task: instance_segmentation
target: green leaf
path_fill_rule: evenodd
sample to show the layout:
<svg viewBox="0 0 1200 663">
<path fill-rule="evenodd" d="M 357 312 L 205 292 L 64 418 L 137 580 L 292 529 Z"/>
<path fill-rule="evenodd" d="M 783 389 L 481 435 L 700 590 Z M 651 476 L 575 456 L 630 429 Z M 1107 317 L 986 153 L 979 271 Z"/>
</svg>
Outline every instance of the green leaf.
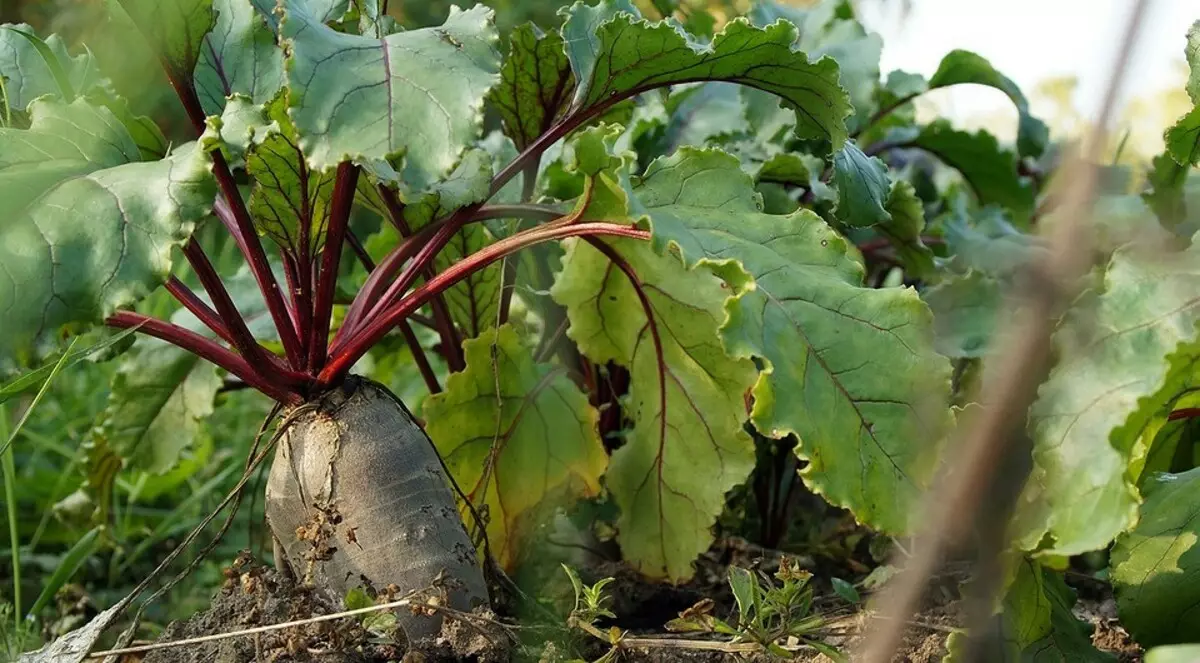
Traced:
<svg viewBox="0 0 1200 663">
<path fill-rule="evenodd" d="M 821 2 L 810 8 L 802 8 L 777 2 L 756 1 L 748 15 L 753 24 L 763 27 L 781 19 L 794 23 L 800 30 L 796 46 L 814 58 L 828 55 L 839 63 L 840 85 L 847 90 L 859 118 L 869 114 L 873 96 L 880 79 L 880 61 L 883 43 L 878 34 L 868 33 L 858 21 L 842 14 L 848 3 L 829 1 Z"/>
<path fill-rule="evenodd" d="M 248 203 L 248 207 L 257 228 L 298 259 L 317 254 L 324 243 L 337 170 L 331 168 L 322 173 L 309 168 L 299 147 L 296 132 L 281 104 L 271 104 L 269 108 L 272 124 L 255 132 L 246 154 L 246 170 L 255 183 Z"/>
<path fill-rule="evenodd" d="M 836 594 L 844 600 L 852 604 L 857 604 L 861 602 L 861 597 L 857 589 L 849 582 L 841 578 L 835 577 L 831 577 L 832 586 Z"/>
<path fill-rule="evenodd" d="M 1180 474 L 1159 474 L 1150 478 L 1143 487 L 1145 500 L 1141 507 L 1140 520 L 1134 529 L 1117 540 L 1110 557 L 1111 577 L 1122 623 L 1140 644 L 1145 646 L 1191 642 L 1200 624 L 1200 617 L 1193 608 L 1200 599 L 1200 585 L 1195 578 L 1200 565 L 1200 517 L 1200 468 Z"/>
<path fill-rule="evenodd" d="M 1039 157 L 1046 148 L 1049 138 L 1049 129 L 1043 122 L 1030 115 L 1027 100 L 1016 84 L 994 68 L 988 60 L 972 52 L 964 50 L 954 50 L 944 57 L 938 69 L 929 81 L 929 88 L 934 89 L 959 84 L 977 84 L 992 87 L 999 90 L 1008 96 L 1019 112 L 1018 151 L 1023 156 Z"/>
<path fill-rule="evenodd" d="M 1180 252 L 1140 255 L 1135 247 L 1117 251 L 1111 260 L 1094 307 L 1078 307 L 1054 336 L 1059 360 L 1031 410 L 1030 419 L 1034 442 L 1035 477 L 1028 489 L 1048 506 L 1048 515 L 1017 535 L 1025 549 L 1038 549 L 1040 554 L 1065 556 L 1101 549 L 1136 522 L 1139 497 L 1130 468 L 1138 439 L 1153 417 L 1191 383 L 1200 354 L 1194 342 L 1200 310 L 1194 295 L 1200 285 L 1200 247 Z"/>
<path fill-rule="evenodd" d="M 1148 189 L 1142 193 L 1142 198 L 1164 225 L 1168 228 L 1179 228 L 1187 219 L 1187 207 L 1185 191 L 1190 168 L 1180 165 L 1168 152 L 1153 158 L 1147 175 Z"/>
<path fill-rule="evenodd" d="M 915 501 L 935 471 L 942 440 L 948 426 L 949 361 L 933 353 L 932 316 L 913 290 L 905 288 L 875 289 L 863 287 L 863 267 L 848 254 L 849 244 L 812 212 L 804 209 L 785 217 L 761 214 L 749 178 L 730 154 L 684 148 L 673 156 L 653 162 L 634 193 L 639 213 L 649 216 L 657 248 L 675 244 L 687 265 L 706 264 L 723 277 L 738 297 L 729 302 L 722 334 L 726 348 L 735 356 L 760 359 L 765 366 L 755 386 L 752 422 L 768 437 L 798 436 L 797 454 L 810 464 L 801 472 L 806 483 L 835 505 L 850 509 L 861 522 L 890 533 L 906 532 L 913 522 Z"/>
<path fill-rule="evenodd" d="M 1101 663 L 1114 662 L 1115 658 L 1109 654 L 1099 652 L 1092 644 L 1093 625 L 1074 617 L 1072 609 L 1076 601 L 1075 592 L 1067 586 L 1060 574 L 1027 559 L 1022 561 L 1003 603 L 1003 624 L 1005 644 L 1020 656 L 1013 656 L 1012 660 L 1031 661 L 1069 661 L 1079 663 Z"/>
<path fill-rule="evenodd" d="M 866 156 L 853 142 L 847 142 L 834 156 L 834 179 L 838 188 L 838 202 L 837 214 L 839 219 L 851 226 L 867 226 L 891 222 L 891 216 L 886 206 L 890 184 L 887 166 L 878 158 Z"/>
<path fill-rule="evenodd" d="M 284 0 L 285 14 L 281 33 L 290 46 L 286 77 L 290 92 L 289 113 L 300 135 L 299 144 L 313 170 L 324 171 L 347 159 L 359 161 L 384 160 L 397 155 L 405 156 L 404 179 L 410 186 L 420 189 L 449 172 L 480 129 L 484 96 L 498 80 L 499 57 L 494 46 L 497 39 L 490 9 L 479 6 L 465 12 L 453 7 L 443 26 L 403 32 L 376 39 L 337 32 L 306 11 L 299 0 Z"/>
<path fill-rule="evenodd" d="M 492 164 L 490 154 L 480 149 L 471 149 L 465 153 L 462 160 L 451 174 L 414 199 L 405 210 L 405 217 L 414 232 L 423 228 L 433 220 L 463 206 L 484 200 L 489 193 L 492 176 Z M 502 281 L 503 264 L 498 262 L 466 277 L 446 291 L 445 298 L 454 321 L 462 327 L 471 338 L 496 325 Z M 434 260 L 434 269 L 439 272 L 492 243 L 493 239 L 484 224 L 469 224 L 456 234 Z"/>
<path fill-rule="evenodd" d="M 829 139 L 833 150 L 839 150 L 848 136 L 844 119 L 853 111 L 847 94 L 839 85 L 839 69 L 831 57 L 812 63 L 806 54 L 796 49 L 797 29 L 783 20 L 761 29 L 740 18 L 729 22 L 710 42 L 702 42 L 683 31 L 679 24 L 665 21 L 654 23 L 641 19 L 628 0 L 606 0 L 595 8 L 577 4 L 565 11 L 567 17 L 562 32 L 577 85 L 570 113 L 587 113 L 642 91 L 675 84 L 707 80 L 738 83 L 778 95 L 796 111 L 796 134 L 802 138 Z"/>
<path fill-rule="evenodd" d="M 520 150 L 549 129 L 566 107 L 574 92 L 574 79 L 561 36 L 556 32 L 542 33 L 536 25 L 529 23 L 517 27 L 510 37 L 508 54 L 501 69 L 501 83 L 492 92 L 490 100 L 499 113 L 506 133 Z"/>
<path fill-rule="evenodd" d="M 190 81 L 201 54 L 201 46 L 206 34 L 213 28 L 216 18 L 213 10 L 214 0 L 117 0 L 171 72 L 171 76 L 186 82 Z"/>
<path fill-rule="evenodd" d="M 202 108 L 207 115 L 220 115 L 225 107 L 225 100 L 229 95 L 238 94 L 247 96 L 256 104 L 264 104 L 272 100 L 282 85 L 284 76 L 283 51 L 276 43 L 276 35 L 267 22 L 266 17 L 253 6 L 249 0 L 214 0 L 213 6 L 217 13 L 215 26 L 204 39 L 194 77 L 195 86 Z"/>
<path fill-rule="evenodd" d="M 0 385 L 0 405 L 16 396 L 42 387 L 56 372 L 103 353 L 127 341 L 133 342 L 131 336 L 136 332 L 136 328 L 120 330 L 98 330 L 94 333 L 102 335 L 101 339 L 85 348 L 70 350 L 57 358 Z"/>
<path fill-rule="evenodd" d="M 1156 647 L 1147 651 L 1144 659 L 1145 663 L 1193 663 L 1200 659 L 1200 644 L 1185 644 L 1183 645 L 1176 645 Z"/>
<path fill-rule="evenodd" d="M 996 330 L 996 315 L 1003 302 L 1003 291 L 999 281 L 976 270 L 961 276 L 951 276 L 923 292 L 922 296 L 934 314 L 935 348 L 941 355 L 957 358 L 975 358 L 984 357 Z"/>
<path fill-rule="evenodd" d="M 0 29 L 0 75 L 3 79 L 9 107 L 22 113 L 35 98 L 48 94 L 62 96 L 64 101 L 72 101 L 63 92 L 64 87 L 68 88 L 75 94 L 80 94 L 100 83 L 100 75 L 93 58 L 87 53 L 72 57 L 68 54 L 66 44 L 56 35 L 51 35 L 43 41 L 30 39 L 34 34 L 33 28 L 27 24 L 4 24 Z M 47 48 L 40 49 L 38 41 Z"/>
<path fill-rule="evenodd" d="M 631 267 L 654 316 L 649 319 L 630 280 L 601 253 L 584 242 L 571 243 L 551 296 L 566 308 L 570 323 L 568 334 L 588 358 L 600 364 L 613 361 L 630 369 L 631 383 L 622 411 L 633 423 L 622 446 L 614 452 L 606 479 L 609 491 L 620 510 L 617 526 L 623 557 L 646 576 L 681 581 L 693 575 L 691 563 L 713 540 L 711 528 L 724 507 L 726 492 L 746 479 L 755 462 L 753 442 L 742 428 L 746 415 L 742 399 L 754 382 L 755 370 L 750 360 L 730 358 L 722 347 L 718 329 L 725 317 L 724 304 L 729 294 L 719 279 L 701 270 L 686 271 L 675 256 L 659 256 L 644 242 L 625 240 L 607 242 Z M 656 351 L 656 335 L 663 351 Z"/>
<path fill-rule="evenodd" d="M 876 231 L 888 238 L 896 249 L 898 256 L 909 273 L 919 278 L 933 274 L 935 266 L 933 252 L 923 243 L 922 234 L 926 226 L 924 205 L 910 182 L 903 180 L 893 181 L 884 207 L 891 219 L 875 227 Z"/>
<path fill-rule="evenodd" d="M 996 204 L 1008 209 L 1020 220 L 1026 219 L 1033 210 L 1035 201 L 1032 187 L 1020 178 L 1017 171 L 1017 156 L 1011 152 L 1002 149 L 994 136 L 982 129 L 974 134 L 953 129 L 947 120 L 937 120 L 922 128 L 908 144 L 929 152 L 948 166 L 958 171 L 982 205 Z"/>
<path fill-rule="evenodd" d="M 90 324 L 98 323 L 117 309 L 134 303 L 168 278 L 172 248 L 183 242 L 211 206 L 215 193 L 205 154 L 190 143 L 162 161 L 136 163 L 141 157 L 138 145 L 110 110 L 94 107 L 80 99 L 69 105 L 43 98 L 30 105 L 32 124 L 28 130 L 0 129 L 0 219 L 6 219 L 0 227 L 0 315 L 4 316 L 6 333 L 0 336 L 0 374 L 51 350 L 61 333 L 77 333 Z"/>
<path fill-rule="evenodd" d="M 458 484 L 478 508 L 486 505 L 490 518 L 487 529 L 491 549 L 503 567 L 512 568 L 522 557 L 525 542 L 547 509 L 575 498 L 598 495 L 607 457 L 597 430 L 598 414 L 561 366 L 535 363 L 531 349 L 523 345 L 511 325 L 503 325 L 464 343 L 466 369 L 449 377 L 444 392 L 429 397 L 424 404 L 425 427 Z"/>
<path fill-rule="evenodd" d="M 745 100 L 738 85 L 722 82 L 708 82 L 673 90 L 666 103 L 666 109 L 670 115 L 664 138 L 668 153 L 680 145 L 700 145 L 712 142 L 719 142 L 721 138 L 748 132 L 751 128 L 746 118 Z M 645 159 L 649 156 L 643 150 L 640 156 Z"/>
<path fill-rule="evenodd" d="M 1008 278 L 1021 273 L 1047 251 L 1036 236 L 1024 234 L 1011 224 L 1004 210 L 993 206 L 969 213 L 959 210 L 943 223 L 944 236 L 955 264 L 964 270 L 977 270 L 989 276 Z"/>
<path fill-rule="evenodd" d="M 181 451 L 192 444 L 200 428 L 200 421 L 212 413 L 216 394 L 221 385 L 216 367 L 189 352 L 155 339 L 139 339 L 138 347 L 124 361 L 113 380 L 108 406 L 94 435 L 104 439 L 107 445 L 131 466 L 156 474 L 167 472 L 175 466 Z"/>
<path fill-rule="evenodd" d="M 1174 125 L 1167 130 L 1164 137 L 1167 152 L 1175 162 L 1182 166 L 1194 166 L 1200 163 L 1200 105 L 1182 118 Z"/>
</svg>

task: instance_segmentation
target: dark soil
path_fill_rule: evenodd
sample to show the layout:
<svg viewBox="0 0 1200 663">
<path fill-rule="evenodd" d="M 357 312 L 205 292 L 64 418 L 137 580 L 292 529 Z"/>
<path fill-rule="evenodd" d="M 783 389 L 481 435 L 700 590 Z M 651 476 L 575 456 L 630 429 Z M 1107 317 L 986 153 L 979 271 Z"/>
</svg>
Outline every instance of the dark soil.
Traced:
<svg viewBox="0 0 1200 663">
<path fill-rule="evenodd" d="M 257 634 L 180 647 L 152 651 L 143 659 L 144 663 L 382 663 L 402 660 L 406 663 L 436 663 L 468 660 L 483 663 L 502 663 L 510 660 L 510 641 L 503 629 L 488 624 L 496 619 L 488 610 L 478 610 L 465 620 L 447 618 L 438 637 L 418 642 L 411 648 L 371 634 L 353 617 L 322 622 Z M 288 577 L 260 564 L 244 553 L 226 572 L 227 580 L 212 600 L 211 607 L 185 621 L 172 623 L 157 641 L 168 642 L 201 636 L 232 632 L 335 613 L 342 610 L 308 588 L 297 584 Z"/>
<path fill-rule="evenodd" d="M 608 652 L 609 646 L 597 639 L 568 631 L 559 623 L 509 625 L 488 610 L 480 609 L 470 615 L 448 615 L 437 638 L 422 640 L 411 648 L 368 633 L 353 617 L 253 635 L 151 652 L 144 663 L 373 663 L 377 662 L 436 663 L 456 661 L 500 663 L 512 660 L 558 663 L 576 659 L 596 660 Z M 664 632 L 663 624 L 703 598 L 712 599 L 718 616 L 731 615 L 733 602 L 726 578 L 729 564 L 771 572 L 778 568 L 780 555 L 733 539 L 718 543 L 698 561 L 695 579 L 681 586 L 650 583 L 620 564 L 600 562 L 584 574 L 586 583 L 609 575 L 616 580 L 608 589 L 616 619 L 599 623 L 603 631 L 615 625 L 633 637 L 678 638 Z M 160 638 L 160 642 L 240 630 L 332 613 L 340 609 L 244 554 L 227 572 L 227 582 L 213 599 L 210 609 L 169 627 Z M 909 663 L 931 663 L 943 659 L 947 635 L 962 622 L 958 587 L 962 577 L 946 575 L 930 593 L 920 613 L 912 619 L 900 653 L 892 660 Z M 1108 585 L 1079 575 L 1072 579 L 1079 596 L 1075 615 L 1094 625 L 1093 644 L 1124 662 L 1141 661 L 1142 652 L 1118 623 Z M 860 609 L 826 592 L 813 607 L 827 618 L 824 641 L 848 653 L 856 649 L 866 618 Z M 764 662 L 765 656 L 702 651 L 674 645 L 622 649 L 615 660 L 654 663 Z M 807 662 L 828 661 L 815 651 L 800 649 L 793 660 Z"/>
</svg>

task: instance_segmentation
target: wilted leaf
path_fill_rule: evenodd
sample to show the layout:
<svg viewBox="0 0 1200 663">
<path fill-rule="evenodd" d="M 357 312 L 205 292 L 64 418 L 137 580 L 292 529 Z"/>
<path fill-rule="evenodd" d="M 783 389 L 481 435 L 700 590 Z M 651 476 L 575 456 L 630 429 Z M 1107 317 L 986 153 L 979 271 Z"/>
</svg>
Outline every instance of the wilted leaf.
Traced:
<svg viewBox="0 0 1200 663">
<path fill-rule="evenodd" d="M 488 330 L 464 344 L 466 369 L 449 377 L 444 392 L 430 396 L 423 404 L 427 430 L 459 485 L 478 508 L 486 505 L 490 518 L 487 529 L 491 549 L 501 564 L 511 569 L 526 551 L 523 547 L 540 510 L 560 500 L 597 495 L 607 458 L 597 430 L 598 414 L 562 367 L 535 363 L 531 349 L 523 345 L 510 324 Z"/>
</svg>

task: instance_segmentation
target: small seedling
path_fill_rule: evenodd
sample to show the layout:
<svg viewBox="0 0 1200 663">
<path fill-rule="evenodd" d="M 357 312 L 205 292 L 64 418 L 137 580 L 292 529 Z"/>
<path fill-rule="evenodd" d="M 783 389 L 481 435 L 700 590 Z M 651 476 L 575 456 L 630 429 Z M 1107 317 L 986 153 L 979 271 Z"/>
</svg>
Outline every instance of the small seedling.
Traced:
<svg viewBox="0 0 1200 663">
<path fill-rule="evenodd" d="M 754 642 L 771 654 L 788 660 L 794 655 L 779 643 L 792 638 L 819 651 L 835 661 L 845 661 L 845 657 L 835 648 L 815 639 L 814 634 L 825 622 L 820 614 L 812 614 L 812 590 L 809 584 L 812 574 L 798 568 L 789 558 L 781 558 L 779 570 L 774 574 L 774 579 L 764 573 L 731 566 L 728 571 L 729 581 L 736 603 L 736 620 L 726 621 L 712 615 L 714 605 L 711 599 L 704 599 L 666 624 L 666 629 L 677 632 L 714 633 L 734 636 L 734 642 Z"/>
</svg>

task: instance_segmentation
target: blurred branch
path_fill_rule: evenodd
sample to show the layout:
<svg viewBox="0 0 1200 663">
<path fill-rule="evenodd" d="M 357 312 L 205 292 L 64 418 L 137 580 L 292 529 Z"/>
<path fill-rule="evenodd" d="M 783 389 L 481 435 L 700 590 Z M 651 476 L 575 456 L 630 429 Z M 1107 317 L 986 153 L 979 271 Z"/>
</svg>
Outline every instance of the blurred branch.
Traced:
<svg viewBox="0 0 1200 663">
<path fill-rule="evenodd" d="M 924 594 L 928 580 L 939 567 L 947 550 L 960 542 L 971 523 L 997 531 L 998 536 L 981 538 L 1002 541 L 1007 519 L 978 518 L 982 507 L 987 503 L 1001 468 L 1012 467 L 1013 441 L 1023 436 L 1028 410 L 1049 370 L 1052 346 L 1051 337 L 1059 317 L 1072 300 L 1077 285 L 1092 265 L 1091 235 L 1086 230 L 1096 187 L 1097 172 L 1119 92 L 1148 2 L 1138 0 L 1132 10 L 1123 39 L 1116 53 L 1109 84 L 1094 132 L 1082 154 L 1068 161 L 1059 174 L 1065 186 L 1059 220 L 1050 227 L 1050 248 L 1043 262 L 1034 266 L 1013 314 L 1004 340 L 991 364 L 996 372 L 985 386 L 982 411 L 962 428 L 961 439 L 948 447 L 955 451 L 936 486 L 928 492 L 922 510 L 924 527 L 915 544 L 916 554 L 909 560 L 896 578 L 879 594 L 859 659 L 866 663 L 889 662 L 902 638 L 905 625 Z M 967 615 L 990 615 L 990 600 L 978 610 L 968 609 Z M 981 551 L 981 555 L 999 557 L 1003 545 Z M 1009 481 L 1024 485 L 1025 475 L 1006 477 Z M 992 566 L 996 559 L 984 560 L 981 566 Z"/>
</svg>

